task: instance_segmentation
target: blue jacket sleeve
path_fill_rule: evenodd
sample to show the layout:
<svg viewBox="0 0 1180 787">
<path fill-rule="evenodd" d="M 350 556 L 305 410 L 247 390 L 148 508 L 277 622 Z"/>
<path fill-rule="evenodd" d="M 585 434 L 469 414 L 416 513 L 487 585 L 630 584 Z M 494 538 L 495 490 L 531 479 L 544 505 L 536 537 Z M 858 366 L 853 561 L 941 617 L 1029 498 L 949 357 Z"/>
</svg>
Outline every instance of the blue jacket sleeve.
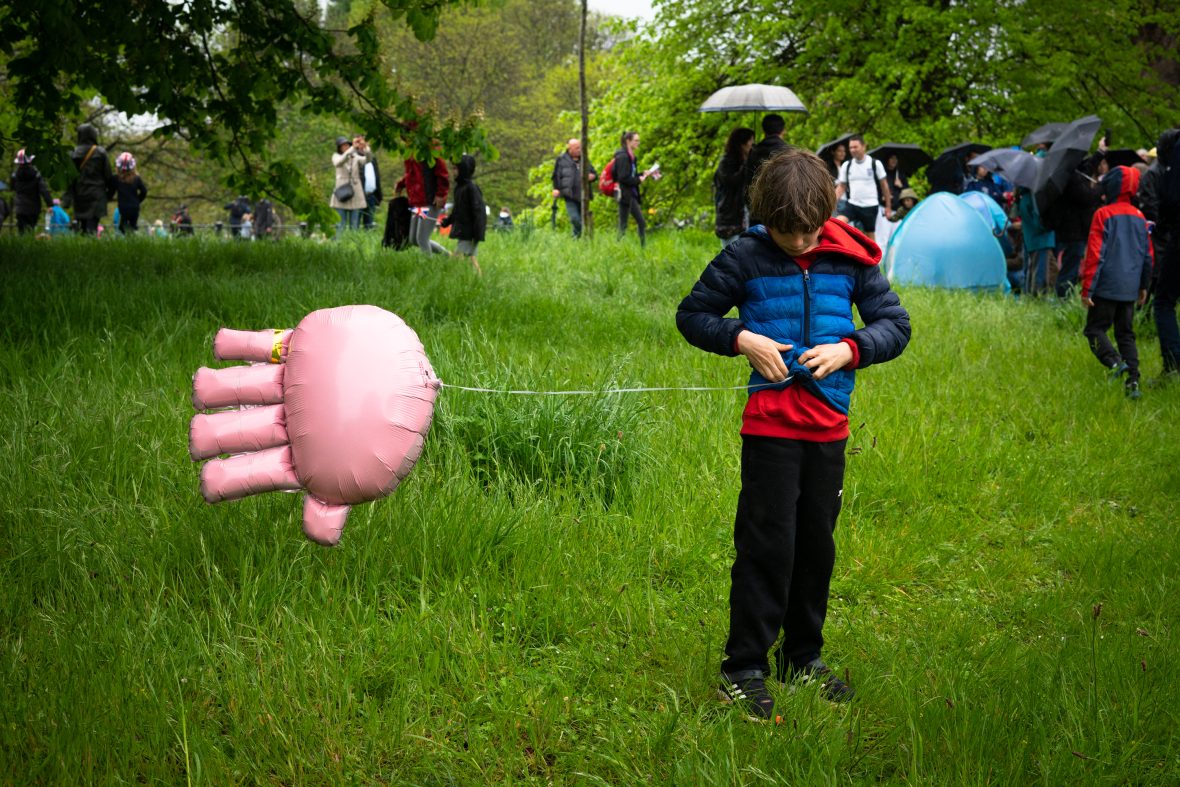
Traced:
<svg viewBox="0 0 1180 787">
<path fill-rule="evenodd" d="M 688 342 L 698 348 L 724 356 L 736 356 L 735 343 L 737 335 L 745 328 L 740 319 L 724 317 L 730 310 L 745 300 L 745 284 L 740 272 L 738 261 L 729 250 L 723 250 L 706 268 L 688 296 L 680 303 L 676 316 L 677 327 Z"/>
<path fill-rule="evenodd" d="M 859 350 L 858 370 L 876 363 L 883 363 L 899 356 L 908 344 L 911 334 L 911 327 L 908 313 L 878 267 L 873 266 L 865 268 L 858 278 L 852 298 L 865 326 L 851 335 Z"/>
</svg>

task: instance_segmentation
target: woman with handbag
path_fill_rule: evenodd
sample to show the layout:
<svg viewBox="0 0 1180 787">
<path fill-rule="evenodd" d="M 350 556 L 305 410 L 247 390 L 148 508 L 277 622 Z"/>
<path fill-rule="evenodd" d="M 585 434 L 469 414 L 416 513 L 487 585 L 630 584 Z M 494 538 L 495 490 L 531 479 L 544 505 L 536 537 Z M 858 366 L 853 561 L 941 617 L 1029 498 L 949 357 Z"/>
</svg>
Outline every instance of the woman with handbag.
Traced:
<svg viewBox="0 0 1180 787">
<path fill-rule="evenodd" d="M 347 230 L 360 227 L 361 215 L 367 206 L 363 186 L 363 167 L 371 158 L 369 147 L 363 136 L 358 136 L 350 142 L 345 136 L 336 137 L 336 152 L 332 157 L 332 162 L 335 169 L 335 186 L 330 203 L 340 216 L 337 237 Z"/>
</svg>

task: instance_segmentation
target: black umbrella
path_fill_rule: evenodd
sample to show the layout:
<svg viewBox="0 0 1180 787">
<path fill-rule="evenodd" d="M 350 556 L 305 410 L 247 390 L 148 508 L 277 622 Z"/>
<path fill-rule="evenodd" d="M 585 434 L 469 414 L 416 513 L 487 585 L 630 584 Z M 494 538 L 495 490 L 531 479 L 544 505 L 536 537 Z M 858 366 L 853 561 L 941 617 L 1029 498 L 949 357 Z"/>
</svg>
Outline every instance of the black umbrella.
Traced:
<svg viewBox="0 0 1180 787">
<path fill-rule="evenodd" d="M 939 155 L 939 159 L 946 157 L 952 157 L 965 160 L 968 155 L 985 153 L 993 148 L 982 143 L 964 142 L 944 149 Z"/>
<path fill-rule="evenodd" d="M 1132 166 L 1137 163 L 1146 163 L 1134 149 L 1109 149 L 1103 155 L 1103 157 L 1111 168 L 1118 166 Z"/>
<path fill-rule="evenodd" d="M 841 136 L 822 145 L 816 150 L 816 154 L 820 157 L 831 162 L 833 149 L 840 146 L 845 147 L 847 153 L 848 142 L 854 135 L 852 132 Z"/>
<path fill-rule="evenodd" d="M 980 143 L 967 142 L 952 146 L 943 150 L 926 171 L 926 177 L 930 185 L 932 192 L 945 191 L 957 194 L 962 192 L 965 178 L 965 157 L 972 153 L 986 153 L 991 148 Z"/>
<path fill-rule="evenodd" d="M 1074 121 L 1061 133 L 1042 161 L 1034 191 L 1038 209 L 1043 216 L 1052 204 L 1063 194 L 1072 174 L 1088 155 L 1092 142 L 1102 123 L 1099 117 L 1092 115 Z"/>
<path fill-rule="evenodd" d="M 1021 142 L 1021 147 L 1024 148 L 1034 147 L 1045 142 L 1052 145 L 1069 124 L 1062 122 L 1051 122 L 1043 125 L 1027 135 Z"/>
<path fill-rule="evenodd" d="M 887 143 L 870 150 L 869 154 L 875 159 L 881 161 L 883 165 L 891 155 L 897 155 L 899 167 L 904 173 L 911 174 L 932 163 L 933 159 L 927 152 L 917 145 L 906 143 Z"/>
</svg>

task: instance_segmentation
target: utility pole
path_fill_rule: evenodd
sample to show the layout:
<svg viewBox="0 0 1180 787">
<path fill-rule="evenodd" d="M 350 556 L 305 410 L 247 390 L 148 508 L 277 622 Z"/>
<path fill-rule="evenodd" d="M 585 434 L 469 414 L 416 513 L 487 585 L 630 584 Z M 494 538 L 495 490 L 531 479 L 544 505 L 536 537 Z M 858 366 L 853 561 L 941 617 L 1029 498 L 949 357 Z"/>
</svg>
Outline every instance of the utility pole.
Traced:
<svg viewBox="0 0 1180 787">
<path fill-rule="evenodd" d="M 588 143 L 588 111 L 586 90 L 585 59 L 586 33 L 588 9 L 588 0 L 582 0 L 579 46 L 579 80 L 581 123 L 581 132 L 580 136 L 582 152 L 581 159 L 581 177 L 582 183 L 580 208 L 584 237 L 592 237 L 593 231 L 589 209 L 590 191 L 589 171 L 590 151 Z"/>
</svg>

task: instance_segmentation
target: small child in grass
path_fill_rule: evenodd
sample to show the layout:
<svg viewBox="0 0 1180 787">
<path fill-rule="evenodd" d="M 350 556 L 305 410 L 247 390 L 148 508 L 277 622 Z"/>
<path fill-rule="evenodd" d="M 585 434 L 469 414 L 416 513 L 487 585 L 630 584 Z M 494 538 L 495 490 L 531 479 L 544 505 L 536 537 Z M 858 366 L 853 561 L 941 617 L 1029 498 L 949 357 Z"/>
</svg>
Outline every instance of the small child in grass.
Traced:
<svg viewBox="0 0 1180 787">
<path fill-rule="evenodd" d="M 451 228 L 450 237 L 458 242 L 456 255 L 466 256 L 472 263 L 477 274 L 481 272 L 476 256 L 477 247 L 486 237 L 487 213 L 486 205 L 479 186 L 474 182 L 475 158 L 465 153 L 458 164 L 453 208 L 449 216 L 443 220 L 441 226 Z"/>
<path fill-rule="evenodd" d="M 677 310 L 677 327 L 692 345 L 725 356 L 745 355 L 751 366 L 751 393 L 743 414 L 741 484 L 734 529 L 735 559 L 731 569 L 730 625 L 718 697 L 724 702 L 741 704 L 752 720 L 774 719 L 774 701 L 764 682 L 770 673 L 768 653 L 783 632 L 774 654 L 774 677 L 782 683 L 817 683 L 827 700 L 849 701 L 855 692 L 822 661 L 823 629 L 835 556 L 834 528 L 841 505 L 850 398 L 856 369 L 897 358 L 910 338 L 909 316 L 878 267 L 881 254 L 876 244 L 851 226 L 829 218 L 835 210 L 835 196 L 826 164 L 812 153 L 792 147 L 764 163 L 751 187 L 751 212 L 767 222 L 750 228 L 713 259 Z M 856 330 L 851 311 L 855 304 L 865 327 Z M 737 306 L 738 318 L 724 316 Z"/>
<path fill-rule="evenodd" d="M 1144 305 L 1152 272 L 1153 254 L 1145 217 L 1130 201 L 1138 190 L 1140 173 L 1132 167 L 1120 166 L 1114 168 L 1101 178 L 1104 206 L 1095 211 L 1090 228 L 1086 253 L 1082 263 L 1080 295 L 1088 313 L 1083 333 L 1093 353 L 1116 380 L 1125 375 L 1125 393 L 1131 400 L 1140 398 L 1138 356 L 1133 324 L 1135 304 Z M 1117 352 L 1106 333 L 1113 326 L 1118 348 Z"/>
</svg>

